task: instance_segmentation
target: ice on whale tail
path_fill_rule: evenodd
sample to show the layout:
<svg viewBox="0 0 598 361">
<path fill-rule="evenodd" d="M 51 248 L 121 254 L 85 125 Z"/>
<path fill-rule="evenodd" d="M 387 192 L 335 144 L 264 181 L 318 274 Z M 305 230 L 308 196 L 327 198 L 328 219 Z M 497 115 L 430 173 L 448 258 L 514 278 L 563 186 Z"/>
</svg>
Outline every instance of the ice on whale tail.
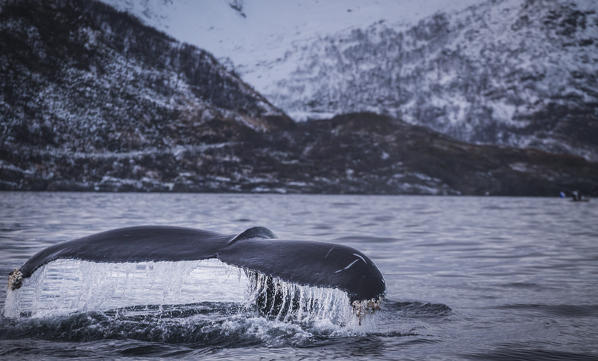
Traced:
<svg viewBox="0 0 598 361">
<path fill-rule="evenodd" d="M 9 288 L 15 290 L 40 267 L 50 262 L 61 259 L 72 259 L 103 263 L 114 263 L 160 261 L 189 261 L 215 258 L 227 264 L 242 268 L 253 275 L 266 277 L 263 285 L 272 284 L 272 279 L 302 285 L 340 289 L 346 292 L 351 303 L 360 307 L 364 305 L 375 308 L 385 291 L 384 279 L 376 266 L 367 256 L 350 247 L 329 243 L 306 241 L 280 240 L 269 230 L 263 227 L 252 227 L 237 235 L 224 235 L 208 231 L 188 228 L 164 226 L 140 226 L 116 229 L 53 245 L 35 254 L 19 269 L 12 272 L 9 277 Z M 276 292 L 271 288 L 262 292 L 262 298 L 266 304 L 260 306 L 267 308 L 272 307 L 268 302 L 268 292 Z M 271 295 L 270 300 L 276 298 Z"/>
</svg>

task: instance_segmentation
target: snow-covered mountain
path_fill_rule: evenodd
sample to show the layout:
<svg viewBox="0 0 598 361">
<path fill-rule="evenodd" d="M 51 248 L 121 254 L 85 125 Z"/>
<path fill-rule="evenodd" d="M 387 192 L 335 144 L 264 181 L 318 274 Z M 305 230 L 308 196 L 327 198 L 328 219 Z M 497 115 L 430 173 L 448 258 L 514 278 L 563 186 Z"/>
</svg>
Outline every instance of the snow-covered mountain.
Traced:
<svg viewBox="0 0 598 361">
<path fill-rule="evenodd" d="M 326 37 L 297 48 L 274 67 L 292 67 L 290 74 L 260 90 L 272 101 L 296 118 L 359 111 L 369 111 L 396 116 L 411 123 L 423 125 L 465 141 L 541 148 L 550 151 L 573 153 L 598 160 L 598 3 L 594 1 L 517 0 L 490 1 L 451 15 L 442 13 L 420 21 L 416 26 L 400 31 L 383 21 L 366 28 Z"/>
<path fill-rule="evenodd" d="M 352 113 L 327 119 L 295 123 L 258 93 L 219 63 L 211 54 L 194 46 L 181 43 L 110 6 L 90 0 L 0 0 L 0 190 L 184 191 L 328 193 L 554 195 L 561 191 L 578 189 L 585 194 L 598 194 L 598 165 L 579 157 L 547 153 L 535 150 L 467 144 L 423 127 L 407 123 L 396 118 L 369 113 Z M 237 2 L 235 12 L 244 11 Z"/>
<path fill-rule="evenodd" d="M 204 46 L 217 56 L 230 58 L 229 67 L 234 68 L 245 80 L 295 119 L 324 118 L 337 114 L 359 111 L 368 111 L 395 116 L 414 124 L 421 124 L 464 141 L 538 148 L 550 151 L 578 154 L 594 161 L 598 158 L 598 3 L 593 0 L 504 0 L 443 2 L 437 1 L 318 2 L 272 1 L 170 2 L 162 0 L 105 0 L 131 12 L 177 37 Z"/>
</svg>

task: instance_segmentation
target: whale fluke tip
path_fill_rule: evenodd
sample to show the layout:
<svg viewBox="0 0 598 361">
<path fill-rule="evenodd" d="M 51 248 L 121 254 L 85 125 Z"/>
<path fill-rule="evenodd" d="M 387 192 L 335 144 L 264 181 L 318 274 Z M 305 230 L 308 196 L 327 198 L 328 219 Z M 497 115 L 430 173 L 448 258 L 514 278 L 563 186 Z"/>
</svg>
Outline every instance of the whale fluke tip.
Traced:
<svg viewBox="0 0 598 361">
<path fill-rule="evenodd" d="M 19 269 L 15 269 L 9 274 L 8 281 L 8 288 L 12 290 L 15 290 L 20 288 L 22 284 L 23 279 L 23 275 L 21 271 Z"/>
<path fill-rule="evenodd" d="M 359 325 L 361 325 L 362 321 L 367 313 L 372 313 L 381 309 L 381 300 L 378 296 L 377 298 L 373 298 L 368 300 L 356 300 L 352 302 L 353 312 L 357 316 L 359 321 Z"/>
</svg>

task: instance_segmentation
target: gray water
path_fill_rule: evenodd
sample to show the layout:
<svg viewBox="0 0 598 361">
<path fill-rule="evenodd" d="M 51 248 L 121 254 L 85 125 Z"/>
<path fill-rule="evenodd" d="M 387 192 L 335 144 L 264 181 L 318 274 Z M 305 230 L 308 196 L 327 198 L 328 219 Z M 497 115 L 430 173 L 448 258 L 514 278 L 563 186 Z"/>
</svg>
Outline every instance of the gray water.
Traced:
<svg viewBox="0 0 598 361">
<path fill-rule="evenodd" d="M 532 359 L 537 360 L 598 360 L 598 201 L 577 204 L 564 199 L 470 197 L 166 194 L 27 193 L 0 193 L 0 274 L 6 275 L 35 253 L 49 245 L 117 227 L 152 224 L 189 226 L 233 235 L 251 226 L 261 225 L 272 229 L 280 238 L 327 241 L 351 246 L 371 257 L 386 279 L 387 293 L 382 309 L 362 326 L 350 327 L 323 322 L 285 322 L 265 319 L 238 300 L 161 305 L 148 293 L 145 304 L 125 305 L 112 309 L 73 312 L 45 317 L 0 318 L 0 356 L 9 359 L 46 357 L 60 359 L 68 357 L 94 358 L 147 357 L 266 359 L 293 358 L 465 359 L 494 360 Z M 0 307 L 4 307 L 6 287 L 0 287 Z"/>
</svg>

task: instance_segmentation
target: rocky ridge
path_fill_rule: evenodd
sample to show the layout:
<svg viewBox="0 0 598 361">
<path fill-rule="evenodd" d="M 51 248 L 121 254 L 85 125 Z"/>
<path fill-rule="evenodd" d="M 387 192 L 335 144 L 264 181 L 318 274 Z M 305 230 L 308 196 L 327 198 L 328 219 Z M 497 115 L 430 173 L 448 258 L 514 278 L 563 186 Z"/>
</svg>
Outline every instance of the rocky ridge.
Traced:
<svg viewBox="0 0 598 361">
<path fill-rule="evenodd" d="M 36 152 L 24 147 L 3 163 L 0 169 L 1 188 L 16 190 L 153 191 L 208 192 L 327 193 L 465 195 L 512 195 L 557 196 L 559 192 L 577 189 L 586 194 L 598 194 L 598 165 L 576 156 L 553 154 L 541 151 L 464 143 L 422 127 L 411 125 L 395 119 L 368 113 L 357 113 L 339 116 L 331 119 L 305 122 L 292 127 L 265 133 L 250 131 L 235 140 L 218 143 L 179 146 L 174 152 L 154 149 L 132 152 L 110 152 L 89 154 Z"/>
</svg>

